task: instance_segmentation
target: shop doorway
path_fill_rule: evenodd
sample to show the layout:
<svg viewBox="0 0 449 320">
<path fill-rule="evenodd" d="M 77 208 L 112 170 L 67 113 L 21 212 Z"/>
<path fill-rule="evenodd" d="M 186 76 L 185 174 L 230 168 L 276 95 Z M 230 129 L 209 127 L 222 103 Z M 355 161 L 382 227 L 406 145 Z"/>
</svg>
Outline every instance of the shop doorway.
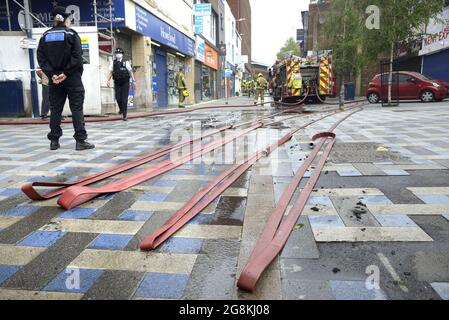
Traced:
<svg viewBox="0 0 449 320">
<path fill-rule="evenodd" d="M 157 94 L 157 107 L 164 108 L 168 107 L 167 80 L 167 55 L 166 51 L 160 49 L 156 49 L 155 56 L 156 72 Z"/>
</svg>

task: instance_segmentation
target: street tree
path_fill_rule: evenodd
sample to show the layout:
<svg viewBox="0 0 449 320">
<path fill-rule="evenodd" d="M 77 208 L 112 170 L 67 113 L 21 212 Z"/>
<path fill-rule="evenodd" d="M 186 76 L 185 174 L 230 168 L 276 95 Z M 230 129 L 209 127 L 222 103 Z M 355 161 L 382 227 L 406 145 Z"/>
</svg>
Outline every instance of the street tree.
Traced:
<svg viewBox="0 0 449 320">
<path fill-rule="evenodd" d="M 426 26 L 432 18 L 438 19 L 438 15 L 444 6 L 444 0 L 334 0 L 332 5 L 331 16 L 328 20 L 326 28 L 329 37 L 333 43 L 336 63 L 341 62 L 340 70 L 346 72 L 360 72 L 363 65 L 370 62 L 376 61 L 381 54 L 388 54 L 390 62 L 388 88 L 388 101 L 391 105 L 392 97 L 392 85 L 393 63 L 395 56 L 395 47 L 398 43 L 421 38 L 425 32 Z M 371 14 L 379 14 L 379 26 L 375 28 L 368 28 L 367 19 L 374 19 L 366 13 L 368 7 L 380 9 Z"/>
<path fill-rule="evenodd" d="M 291 38 L 288 38 L 284 45 L 277 54 L 277 58 L 280 60 L 284 58 L 286 55 L 291 54 L 298 56 L 302 55 L 301 54 L 301 50 L 298 43 L 297 43 L 293 37 L 289 37 Z"/>
</svg>

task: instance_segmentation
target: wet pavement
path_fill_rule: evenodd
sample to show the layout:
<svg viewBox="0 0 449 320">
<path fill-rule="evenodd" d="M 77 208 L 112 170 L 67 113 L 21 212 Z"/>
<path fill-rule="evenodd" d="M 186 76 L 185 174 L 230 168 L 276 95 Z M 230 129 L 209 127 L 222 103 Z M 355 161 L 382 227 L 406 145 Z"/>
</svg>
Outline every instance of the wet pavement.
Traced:
<svg viewBox="0 0 449 320">
<path fill-rule="evenodd" d="M 277 140 L 291 129 L 318 117 L 315 113 L 287 120 L 293 114 L 277 116 L 282 126 L 259 129 L 200 159 L 194 159 L 167 173 L 120 193 L 105 195 L 68 212 L 60 208 L 55 201 L 33 202 L 20 192 L 20 186 L 29 181 L 73 181 L 164 147 L 213 128 L 252 120 L 277 111 L 268 104 L 263 108 L 232 108 L 221 110 L 203 110 L 183 115 L 87 124 L 90 140 L 98 146 L 92 151 L 75 152 L 71 125 L 65 125 L 61 150 L 48 152 L 47 126 L 0 126 L 0 299 L 20 298 L 29 299 L 377 299 L 449 299 L 449 141 L 449 101 L 431 104 L 405 103 L 395 109 L 369 105 L 336 128 L 337 142 L 304 211 L 281 254 L 264 274 L 254 294 L 237 291 L 235 284 L 267 219 L 293 176 L 310 151 L 308 143 L 315 133 L 327 130 L 342 114 L 332 116 L 301 131 L 268 157 L 261 160 L 173 237 L 152 253 L 138 250 L 140 240 L 159 227 L 200 189 L 235 162 Z M 252 104 L 250 99 L 243 97 L 229 100 L 231 105 Z M 354 213 L 354 207 L 360 202 L 367 208 L 365 213 Z M 319 111 L 330 107 L 311 105 L 307 109 Z M 137 172 L 152 165 L 146 164 L 129 172 Z M 112 178 L 108 182 L 126 176 L 128 172 Z"/>
</svg>

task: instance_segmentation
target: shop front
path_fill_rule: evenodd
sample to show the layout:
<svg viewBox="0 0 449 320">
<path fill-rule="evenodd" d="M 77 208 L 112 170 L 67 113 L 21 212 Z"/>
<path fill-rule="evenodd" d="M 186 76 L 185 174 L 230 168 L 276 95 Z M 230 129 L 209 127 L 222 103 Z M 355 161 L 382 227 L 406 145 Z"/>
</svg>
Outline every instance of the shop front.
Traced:
<svg viewBox="0 0 449 320">
<path fill-rule="evenodd" d="M 446 7 L 442 12 L 438 20 L 432 19 L 427 27 L 427 32 L 428 36 L 423 39 L 422 48 L 420 54 L 422 57 L 422 73 L 432 79 L 435 79 L 449 81 L 449 64 L 446 62 L 449 61 L 449 7 Z"/>
<path fill-rule="evenodd" d="M 183 68 L 186 74 L 192 72 L 190 65 L 190 61 L 194 55 L 194 49 L 195 43 L 192 39 L 154 15 L 142 7 L 136 5 L 136 31 L 145 36 L 151 38 L 151 64 L 150 71 L 152 86 L 152 96 L 153 106 L 163 108 L 178 104 L 178 91 L 175 79 L 176 73 Z"/>
<path fill-rule="evenodd" d="M 201 82 L 202 86 L 202 91 L 203 101 L 212 100 L 217 98 L 217 71 L 219 66 L 218 59 L 218 52 L 206 43 L 205 46 L 205 58 L 204 63 L 201 70 L 202 80 Z"/>
</svg>

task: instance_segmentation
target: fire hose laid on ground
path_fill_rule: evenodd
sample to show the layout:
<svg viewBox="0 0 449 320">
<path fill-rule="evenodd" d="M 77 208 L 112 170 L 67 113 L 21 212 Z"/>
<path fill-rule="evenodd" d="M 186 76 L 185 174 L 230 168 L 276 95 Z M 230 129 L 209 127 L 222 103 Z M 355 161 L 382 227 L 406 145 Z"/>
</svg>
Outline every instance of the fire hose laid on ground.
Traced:
<svg viewBox="0 0 449 320">
<path fill-rule="evenodd" d="M 234 140 L 262 127 L 279 123 L 279 121 L 264 122 L 260 120 L 240 124 L 236 126 L 228 126 L 212 131 L 204 136 L 182 142 L 170 147 L 165 148 L 133 161 L 121 165 L 101 173 L 79 180 L 73 184 L 51 183 L 45 182 L 25 185 L 21 190 L 31 198 L 39 201 L 61 195 L 57 203 L 66 209 L 71 209 L 102 194 L 122 191 L 167 172 L 177 167 L 227 144 Z M 238 288 L 249 291 L 254 291 L 258 280 L 263 272 L 281 251 L 296 223 L 317 181 L 335 142 L 335 136 L 333 132 L 337 126 L 353 114 L 361 110 L 359 108 L 338 121 L 328 132 L 320 133 L 314 136 L 313 140 L 318 142 L 306 161 L 296 173 L 273 213 L 270 217 L 247 264 L 243 270 L 238 281 Z M 266 156 L 291 139 L 296 132 L 339 112 L 337 111 L 320 112 L 327 115 L 296 128 L 275 143 L 265 149 L 254 154 L 242 164 L 233 165 L 218 176 L 206 187 L 202 189 L 179 210 L 160 228 L 144 239 L 140 245 L 142 250 L 150 250 L 155 249 L 197 215 L 228 188 L 257 161 Z M 165 160 L 151 167 L 106 185 L 96 188 L 90 188 L 85 186 L 118 174 L 153 160 L 202 139 L 232 128 L 238 128 L 249 124 L 248 128 L 239 130 L 227 137 L 221 137 L 189 153 L 170 160 Z M 298 187 L 306 172 L 324 146 L 326 146 L 318 164 L 285 221 L 281 224 L 282 218 L 294 192 Z M 40 195 L 33 186 L 62 187 L 45 195 Z M 287 110 L 267 117 L 268 118 L 288 112 Z M 301 116 L 296 115 L 282 120 L 283 121 Z M 352 110 L 361 106 L 357 105 L 348 109 Z"/>
<path fill-rule="evenodd" d="M 141 242 L 140 247 L 143 250 L 154 250 L 203 210 L 228 188 L 255 163 L 263 157 L 266 157 L 279 147 L 288 141 L 300 130 L 337 113 L 337 111 L 331 111 L 326 115 L 298 127 L 293 130 L 276 142 L 265 149 L 257 152 L 249 157 L 243 164 L 235 164 L 226 170 L 217 177 L 206 187 L 202 189 L 193 197 L 180 209 L 161 227 L 148 236 Z"/>
<path fill-rule="evenodd" d="M 151 161 L 166 155 L 173 151 L 179 150 L 180 149 L 195 142 L 214 135 L 223 131 L 234 128 L 239 128 L 247 125 L 252 126 L 260 123 L 262 120 L 267 119 L 286 113 L 296 111 L 296 109 L 291 109 L 279 112 L 278 112 L 255 121 L 251 121 L 232 126 L 226 126 L 209 132 L 200 136 L 151 153 L 135 160 L 128 162 L 107 170 L 76 181 L 72 183 L 46 182 L 35 182 L 27 184 L 22 187 L 22 191 L 32 200 L 45 200 L 53 198 L 62 194 L 69 188 L 75 186 L 85 186 L 95 183 L 137 167 Z M 60 187 L 60 188 L 43 195 L 38 192 L 34 187 Z"/>
</svg>

